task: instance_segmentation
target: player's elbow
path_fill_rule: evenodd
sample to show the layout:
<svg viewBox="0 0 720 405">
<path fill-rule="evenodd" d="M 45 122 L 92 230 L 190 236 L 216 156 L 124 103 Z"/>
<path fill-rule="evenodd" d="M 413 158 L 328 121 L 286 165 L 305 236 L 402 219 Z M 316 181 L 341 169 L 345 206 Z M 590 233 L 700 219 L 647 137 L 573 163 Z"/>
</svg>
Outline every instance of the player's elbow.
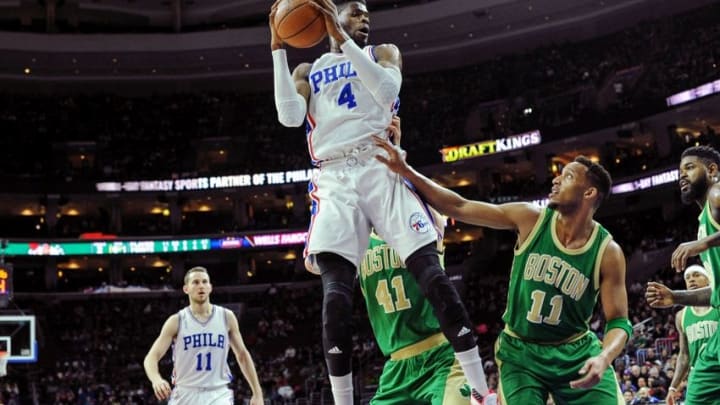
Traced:
<svg viewBox="0 0 720 405">
<path fill-rule="evenodd" d="M 282 114 L 278 114 L 278 120 L 280 124 L 286 127 L 293 128 L 301 126 L 303 124 L 304 120 L 302 117 L 298 119 L 297 117 L 284 115 Z"/>
<path fill-rule="evenodd" d="M 278 120 L 284 127 L 299 127 L 304 123 L 306 111 L 306 105 L 298 99 L 291 99 L 289 100 L 279 100 L 276 105 L 278 116 Z"/>
<path fill-rule="evenodd" d="M 399 95 L 401 86 L 401 79 L 398 72 L 397 74 L 393 74 L 379 82 L 376 88 L 372 92 L 373 96 L 377 102 L 383 105 L 390 105 L 394 103 Z"/>
<path fill-rule="evenodd" d="M 241 367 L 246 366 L 250 364 L 251 358 L 249 352 L 246 350 L 238 350 L 237 354 L 236 355 L 236 359 L 238 363 Z"/>
</svg>

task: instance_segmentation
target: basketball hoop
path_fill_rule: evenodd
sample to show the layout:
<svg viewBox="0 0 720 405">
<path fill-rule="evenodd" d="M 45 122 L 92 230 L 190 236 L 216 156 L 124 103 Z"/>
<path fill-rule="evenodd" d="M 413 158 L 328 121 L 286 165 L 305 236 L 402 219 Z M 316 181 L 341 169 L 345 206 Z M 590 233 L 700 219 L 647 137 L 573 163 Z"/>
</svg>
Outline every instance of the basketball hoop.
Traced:
<svg viewBox="0 0 720 405">
<path fill-rule="evenodd" d="M 0 377 L 3 377 L 7 375 L 7 371 L 8 353 L 4 351 L 0 351 Z"/>
</svg>

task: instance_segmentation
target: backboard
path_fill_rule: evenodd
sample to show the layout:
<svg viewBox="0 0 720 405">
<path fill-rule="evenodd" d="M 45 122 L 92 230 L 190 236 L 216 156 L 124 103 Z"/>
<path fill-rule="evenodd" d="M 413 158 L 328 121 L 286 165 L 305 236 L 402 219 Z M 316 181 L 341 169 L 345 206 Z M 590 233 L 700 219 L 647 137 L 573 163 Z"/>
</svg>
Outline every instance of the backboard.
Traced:
<svg viewBox="0 0 720 405">
<path fill-rule="evenodd" d="M 0 351 L 4 351 L 9 352 L 8 363 L 30 363 L 37 362 L 36 319 L 34 315 L 0 315 Z"/>
</svg>

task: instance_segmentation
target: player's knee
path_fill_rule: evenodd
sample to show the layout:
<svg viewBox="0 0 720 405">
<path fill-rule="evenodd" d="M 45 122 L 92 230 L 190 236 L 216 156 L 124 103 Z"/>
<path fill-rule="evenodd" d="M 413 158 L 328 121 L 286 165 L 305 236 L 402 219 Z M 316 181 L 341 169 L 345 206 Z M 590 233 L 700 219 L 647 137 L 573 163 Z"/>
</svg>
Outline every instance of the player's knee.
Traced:
<svg viewBox="0 0 720 405">
<path fill-rule="evenodd" d="M 435 315 L 438 319 L 443 332 L 450 342 L 455 351 L 465 351 L 475 346 L 474 334 L 472 333 L 470 320 L 465 308 L 454 286 L 440 265 L 438 256 L 435 247 L 431 244 L 419 249 L 405 261 L 408 269 L 414 277 L 426 299 L 431 303 Z"/>
<path fill-rule="evenodd" d="M 347 285 L 340 282 L 330 282 L 325 285 L 324 291 L 323 306 L 324 315 L 323 320 L 324 327 L 328 328 L 332 328 L 339 325 L 343 328 L 352 316 L 352 285 Z"/>
<path fill-rule="evenodd" d="M 429 244 L 419 249 L 410 256 L 406 261 L 407 268 L 414 277 L 420 287 L 422 292 L 436 310 L 442 311 L 453 310 L 464 307 L 454 287 L 446 274 L 440 265 L 439 258 L 436 250 L 434 244 Z M 464 308 L 460 310 L 464 313 Z"/>
<path fill-rule="evenodd" d="M 323 287 L 323 328 L 326 338 L 331 345 L 344 345 L 350 338 L 350 321 L 352 317 L 352 307 L 353 287 L 355 272 L 352 264 L 341 256 L 334 254 L 322 253 L 317 256 L 317 262 L 320 267 Z"/>
</svg>

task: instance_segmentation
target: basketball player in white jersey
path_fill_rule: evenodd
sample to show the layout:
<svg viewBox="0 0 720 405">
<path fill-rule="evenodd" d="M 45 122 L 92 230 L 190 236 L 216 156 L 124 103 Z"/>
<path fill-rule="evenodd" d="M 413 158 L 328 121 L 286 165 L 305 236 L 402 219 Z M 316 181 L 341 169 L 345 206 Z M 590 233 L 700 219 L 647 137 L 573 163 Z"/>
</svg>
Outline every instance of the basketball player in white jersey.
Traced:
<svg viewBox="0 0 720 405">
<path fill-rule="evenodd" d="M 227 386 L 232 377 L 227 361 L 228 349 L 231 348 L 243 374 L 252 390 L 251 405 L 264 405 L 263 396 L 253 361 L 242 339 L 237 318 L 233 312 L 225 308 L 210 303 L 210 295 L 212 288 L 207 270 L 203 267 L 193 267 L 185 274 L 183 290 L 188 296 L 190 305 L 167 319 L 163 326 L 160 334 L 153 344 L 144 360 L 144 368 L 158 400 L 169 399 L 168 405 L 217 405 L 234 404 L 234 394 Z M 173 356 L 172 391 L 169 383 L 159 374 L 158 362 L 173 344 Z"/>
<path fill-rule="evenodd" d="M 307 119 L 307 140 L 311 159 L 321 169 L 309 186 L 312 205 L 312 218 L 304 254 L 323 282 L 323 346 L 336 405 L 352 405 L 351 340 L 352 291 L 356 270 L 364 256 L 372 227 L 397 252 L 433 307 L 443 332 L 451 344 L 471 386 L 483 395 L 487 393 L 485 378 L 470 320 L 457 292 L 441 268 L 436 248 L 437 235 L 425 205 L 408 184 L 373 158 L 381 151 L 372 142 L 372 135 L 388 136 L 386 131 L 398 106 L 398 97 L 402 80 L 400 50 L 393 44 L 367 46 L 370 22 L 365 0 L 338 0 L 337 6 L 330 0 L 312 0 L 310 4 L 323 14 L 330 39 L 330 52 L 324 54 L 312 64 L 301 64 L 290 74 L 284 45 L 273 24 L 279 0 L 272 6 L 270 15 L 271 45 L 274 66 L 275 98 L 279 121 L 283 126 L 298 127 Z"/>
</svg>

